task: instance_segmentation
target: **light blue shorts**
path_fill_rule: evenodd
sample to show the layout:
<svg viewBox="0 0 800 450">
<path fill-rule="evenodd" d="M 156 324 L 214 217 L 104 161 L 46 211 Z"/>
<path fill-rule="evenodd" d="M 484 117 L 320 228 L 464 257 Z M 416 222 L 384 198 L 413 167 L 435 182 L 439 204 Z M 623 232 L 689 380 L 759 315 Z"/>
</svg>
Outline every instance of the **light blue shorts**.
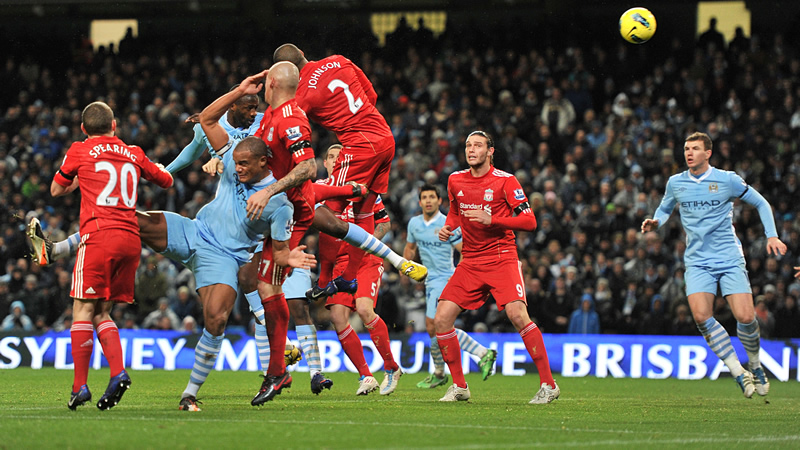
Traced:
<svg viewBox="0 0 800 450">
<path fill-rule="evenodd" d="M 687 296 L 696 293 L 710 293 L 717 296 L 718 286 L 723 296 L 742 293 L 752 293 L 748 275 L 743 263 L 742 265 L 721 268 L 713 267 L 705 267 L 691 266 L 687 267 L 685 275 Z"/>
<path fill-rule="evenodd" d="M 282 288 L 286 299 L 306 299 L 305 294 L 307 290 L 311 289 L 311 279 L 309 270 L 295 268 L 287 279 L 283 283 Z"/>
<path fill-rule="evenodd" d="M 445 278 L 441 279 L 426 280 L 426 317 L 433 319 L 435 316 L 438 301 L 444 288 L 450 278 Z"/>
<path fill-rule="evenodd" d="M 166 257 L 180 262 L 192 271 L 195 277 L 197 289 L 214 284 L 225 284 L 231 286 L 234 290 L 238 290 L 238 281 L 237 274 L 240 266 L 238 261 L 204 239 L 200 234 L 195 221 L 171 212 L 163 212 L 167 225 L 167 248 L 161 253 Z"/>
</svg>

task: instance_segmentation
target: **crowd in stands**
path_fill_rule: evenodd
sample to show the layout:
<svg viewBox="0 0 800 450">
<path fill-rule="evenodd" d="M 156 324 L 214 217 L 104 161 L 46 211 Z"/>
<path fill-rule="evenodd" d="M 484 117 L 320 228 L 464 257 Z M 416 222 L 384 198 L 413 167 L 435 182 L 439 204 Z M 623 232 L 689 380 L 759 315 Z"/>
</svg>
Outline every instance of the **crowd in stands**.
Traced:
<svg viewBox="0 0 800 450">
<path fill-rule="evenodd" d="M 675 216 L 657 233 L 640 234 L 640 222 L 657 208 L 669 176 L 685 169 L 682 152 L 685 137 L 696 130 L 710 134 L 714 142 L 712 166 L 737 172 L 772 204 L 780 237 L 790 248 L 782 259 L 766 254 L 764 233 L 756 210 L 737 201 L 733 220 L 747 260 L 762 338 L 800 337 L 799 286 L 791 267 L 800 264 L 800 55 L 797 44 L 780 35 L 737 37 L 727 44 L 709 38 L 691 45 L 675 40 L 654 54 L 620 40 L 611 46 L 593 42 L 556 48 L 507 37 L 461 38 L 455 28 L 437 38 L 407 29 L 392 33 L 385 48 L 377 48 L 373 36 L 352 37 L 370 47 L 309 49 L 309 60 L 340 52 L 358 64 L 371 79 L 379 95 L 378 105 L 391 127 L 397 146 L 389 192 L 383 197 L 392 218 L 392 230 L 384 240 L 402 254 L 407 220 L 419 213 L 418 188 L 427 181 L 445 190 L 449 173 L 466 167 L 463 143 L 468 133 L 479 128 L 495 136 L 495 166 L 518 176 L 539 220 L 536 231 L 516 233 L 531 318 L 547 333 L 698 334 L 685 297 L 683 255 L 686 238 Z M 144 148 L 152 160 L 167 165 L 192 138 L 191 126 L 183 121 L 247 76 L 269 66 L 272 45 L 260 59 L 176 45 L 150 52 L 146 37 L 128 37 L 115 49 L 90 50 L 75 44 L 71 64 L 59 67 L 35 59 L 35 52 L 8 55 L 0 71 L 0 236 L 0 312 L 10 311 L 2 329 L 65 330 L 71 326 L 70 284 L 73 259 L 62 259 L 45 268 L 29 262 L 23 227 L 32 216 L 38 217 L 50 238 L 58 241 L 78 230 L 79 195 L 51 198 L 48 187 L 70 142 L 83 140 L 79 116 L 84 105 L 101 98 L 115 110 L 121 140 Z M 112 312 L 119 326 L 196 331 L 201 316 L 190 271 L 144 247 L 136 288 L 137 304 Z M 214 195 L 216 179 L 201 173 L 199 162 L 177 174 L 174 187 L 164 191 L 142 182 L 139 191 L 139 210 L 164 209 L 192 217 Z M 392 331 L 424 331 L 424 287 L 387 269 L 378 310 Z M 492 304 L 463 314 L 458 325 L 469 331 L 514 331 L 506 317 Z M 733 334 L 736 320 L 720 296 L 714 315 Z M 319 155 L 336 138 L 315 127 L 315 149 Z M 230 320 L 246 326 L 250 319 L 244 302 Z M 328 326 L 324 308 L 314 308 L 321 329 Z M 314 235 L 308 238 L 309 249 L 316 249 Z"/>
</svg>

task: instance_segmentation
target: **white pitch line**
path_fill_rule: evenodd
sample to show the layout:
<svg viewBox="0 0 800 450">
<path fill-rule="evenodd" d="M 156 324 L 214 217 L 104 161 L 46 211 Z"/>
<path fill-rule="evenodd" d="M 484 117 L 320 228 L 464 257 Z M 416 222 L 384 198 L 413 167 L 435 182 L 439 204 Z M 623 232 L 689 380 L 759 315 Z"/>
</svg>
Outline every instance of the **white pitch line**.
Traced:
<svg viewBox="0 0 800 450">
<path fill-rule="evenodd" d="M 701 437 L 691 438 L 619 440 L 592 441 L 591 446 L 604 445 L 613 445 L 637 443 L 650 444 L 678 444 L 732 442 L 750 442 L 759 443 L 800 441 L 800 435 L 735 437 L 727 434 L 709 437 L 704 432 Z M 314 421 L 315 425 L 348 426 L 389 426 L 398 427 L 439 429 L 443 428 L 475 430 L 476 426 L 472 424 L 427 424 L 423 423 L 377 422 L 368 423 L 352 421 Z M 477 428 L 484 429 L 515 431 L 527 431 L 629 434 L 647 435 L 649 432 L 626 430 L 600 429 L 591 429 L 555 427 L 508 426 L 496 425 L 482 425 Z M 63 420 L 67 419 L 90 420 L 106 420 L 110 417 L 106 415 L 88 415 L 71 413 L 57 416 L 47 416 L 4 414 L 0 415 L 4 419 L 33 420 Z M 172 420 L 188 422 L 213 423 L 230 423 L 231 419 L 200 417 L 196 414 L 179 413 L 175 415 L 169 414 Z M 295 420 L 281 420 L 261 418 L 247 419 L 236 418 L 236 423 L 248 423 L 288 425 L 298 424 Z M 125 417 L 125 420 L 152 421 L 163 422 L 164 415 L 149 417 L 145 416 L 135 417 Z M 553 443 L 552 446 L 586 446 L 591 444 L 583 441 Z M 465 448 L 487 448 L 476 443 L 476 447 L 466 445 Z M 651 433 L 662 435 L 669 432 L 660 430 Z M 678 430 L 674 434 L 687 435 L 684 431 Z M 527 442 L 523 447 L 532 444 Z M 552 445 L 538 443 L 536 445 Z"/>
</svg>

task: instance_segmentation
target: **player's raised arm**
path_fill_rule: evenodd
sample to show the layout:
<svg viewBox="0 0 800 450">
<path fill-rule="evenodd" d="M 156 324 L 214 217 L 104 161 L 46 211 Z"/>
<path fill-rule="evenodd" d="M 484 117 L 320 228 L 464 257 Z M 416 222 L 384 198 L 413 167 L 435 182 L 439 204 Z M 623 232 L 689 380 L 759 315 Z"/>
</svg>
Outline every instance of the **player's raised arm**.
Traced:
<svg viewBox="0 0 800 450">
<path fill-rule="evenodd" d="M 183 148 L 181 152 L 177 155 L 175 159 L 166 166 L 166 170 L 172 174 L 177 172 L 192 164 L 196 160 L 206 151 L 207 145 L 204 138 L 205 136 L 202 127 L 196 124 L 193 128 L 194 133 L 193 140 Z M 199 122 L 199 114 L 197 114 L 198 120 Z"/>
<path fill-rule="evenodd" d="M 238 99 L 245 95 L 250 95 L 257 94 L 263 87 L 263 81 L 268 71 L 264 70 L 243 80 L 238 87 L 221 96 L 205 108 L 200 114 L 200 123 L 204 132 L 205 132 L 209 142 L 218 155 L 222 155 L 230 148 L 228 135 L 219 123 L 219 119 L 223 116 Z"/>
<path fill-rule="evenodd" d="M 152 182 L 162 188 L 166 189 L 172 186 L 174 181 L 172 175 L 163 165 L 152 162 L 150 159 L 145 156 L 141 161 L 142 177 Z"/>
</svg>

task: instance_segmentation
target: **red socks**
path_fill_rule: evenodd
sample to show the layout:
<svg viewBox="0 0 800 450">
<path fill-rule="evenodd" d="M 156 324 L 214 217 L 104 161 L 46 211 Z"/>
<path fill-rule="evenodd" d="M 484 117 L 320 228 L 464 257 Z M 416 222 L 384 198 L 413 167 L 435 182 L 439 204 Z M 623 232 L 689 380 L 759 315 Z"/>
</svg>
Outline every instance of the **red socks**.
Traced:
<svg viewBox="0 0 800 450">
<path fill-rule="evenodd" d="M 107 320 L 100 323 L 97 328 L 98 338 L 100 342 L 105 356 L 108 362 L 111 376 L 115 376 L 124 370 L 124 363 L 118 328 L 112 320 Z"/>
<path fill-rule="evenodd" d="M 555 386 L 551 371 L 547 354 L 540 329 L 532 321 L 519 332 L 523 341 L 536 366 L 540 376 L 540 384 L 546 383 L 552 387 Z"/>
<path fill-rule="evenodd" d="M 453 381 L 456 385 L 462 388 L 467 387 L 462 368 L 462 362 L 461 351 L 455 328 L 450 331 L 445 333 L 437 333 L 437 340 L 444 360 L 450 370 Z"/>
<path fill-rule="evenodd" d="M 361 376 L 373 376 L 365 360 L 363 349 L 361 342 L 357 335 L 349 324 L 345 329 L 338 333 L 338 337 L 344 351 L 355 367 Z"/>
<path fill-rule="evenodd" d="M 70 330 L 74 368 L 73 392 L 78 392 L 83 385 L 87 383 L 89 365 L 93 348 L 94 330 L 91 322 L 74 322 Z"/>
<path fill-rule="evenodd" d="M 378 315 L 376 318 L 369 323 L 365 325 L 370 334 L 370 336 L 378 351 L 384 360 L 384 370 L 397 370 L 399 367 L 395 361 L 391 352 L 389 335 L 388 334 L 388 329 L 384 321 Z"/>
<path fill-rule="evenodd" d="M 267 370 L 267 375 L 279 376 L 286 372 L 284 356 L 289 320 L 289 312 L 287 303 L 284 294 L 280 294 L 268 297 L 262 300 L 262 304 L 264 308 L 264 315 L 266 322 L 266 327 L 270 348 L 270 359 L 269 366 Z"/>
<path fill-rule="evenodd" d="M 354 219 L 354 223 L 362 228 L 369 234 L 373 234 L 375 229 L 374 216 L 373 210 L 376 199 L 376 194 L 370 193 L 362 202 L 353 205 Z M 348 263 L 347 267 L 342 275 L 346 280 L 356 279 L 362 260 L 366 256 L 366 252 L 358 247 L 349 244 L 347 248 L 348 259 Z"/>
<path fill-rule="evenodd" d="M 320 269 L 318 283 L 319 287 L 323 288 L 332 280 L 333 276 L 332 274 L 337 257 L 343 241 L 324 233 L 320 233 L 318 244 Z"/>
</svg>

